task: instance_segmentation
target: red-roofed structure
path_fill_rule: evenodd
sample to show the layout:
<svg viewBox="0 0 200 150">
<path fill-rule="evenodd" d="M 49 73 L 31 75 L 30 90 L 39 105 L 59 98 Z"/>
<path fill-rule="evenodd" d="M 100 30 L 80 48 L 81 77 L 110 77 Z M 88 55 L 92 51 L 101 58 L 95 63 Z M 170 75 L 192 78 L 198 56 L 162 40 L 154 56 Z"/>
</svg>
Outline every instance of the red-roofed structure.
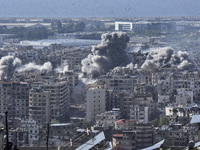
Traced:
<svg viewBox="0 0 200 150">
<path fill-rule="evenodd" d="M 134 129 L 136 124 L 136 120 L 122 119 L 115 122 L 115 129 L 118 130 L 127 130 Z"/>
</svg>

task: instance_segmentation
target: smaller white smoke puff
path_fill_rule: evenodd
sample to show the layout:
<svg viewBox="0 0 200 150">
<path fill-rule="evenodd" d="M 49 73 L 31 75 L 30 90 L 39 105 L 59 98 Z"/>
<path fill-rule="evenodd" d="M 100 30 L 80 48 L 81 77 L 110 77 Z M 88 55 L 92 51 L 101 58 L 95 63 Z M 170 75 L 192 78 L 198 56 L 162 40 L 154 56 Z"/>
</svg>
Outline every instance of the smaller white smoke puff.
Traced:
<svg viewBox="0 0 200 150">
<path fill-rule="evenodd" d="M 135 64 L 134 67 L 134 69 L 138 69 L 139 68 L 138 64 Z"/>
<path fill-rule="evenodd" d="M 20 59 L 19 58 L 15 58 L 13 62 L 13 66 L 20 66 L 22 63 Z"/>
<path fill-rule="evenodd" d="M 79 76 L 79 83 L 83 83 L 85 87 L 87 84 L 91 84 L 96 82 L 98 80 L 92 79 L 87 77 L 87 78 L 83 76 L 85 75 L 81 74 Z"/>
<path fill-rule="evenodd" d="M 174 50 L 172 48 L 168 47 L 163 47 L 165 48 L 158 48 L 150 51 L 148 55 L 146 60 L 141 67 L 142 69 L 149 70 L 154 70 L 159 68 L 168 67 L 176 67 L 180 70 L 189 70 L 194 69 L 196 65 L 195 65 L 194 61 L 190 58 L 188 53 L 186 52 L 178 51 L 177 54 L 178 55 L 174 54 Z"/>
<path fill-rule="evenodd" d="M 52 71 L 52 67 L 51 62 L 47 62 L 42 65 L 38 65 L 34 63 L 30 63 L 23 66 L 19 67 L 17 71 L 20 72 L 30 72 L 34 71 L 39 72 L 45 71 L 49 72 Z"/>
<path fill-rule="evenodd" d="M 178 50 L 177 55 L 180 59 L 180 61 L 182 61 L 189 58 L 189 54 L 185 51 L 179 51 Z"/>
<path fill-rule="evenodd" d="M 181 70 L 186 70 L 190 67 L 193 66 L 192 63 L 188 62 L 188 60 L 183 60 L 178 66 L 177 64 L 177 68 Z"/>
<path fill-rule="evenodd" d="M 132 70 L 134 69 L 134 64 L 132 63 L 129 64 L 125 67 L 128 68 Z"/>
<path fill-rule="evenodd" d="M 56 72 L 59 73 L 64 73 L 68 71 L 69 71 L 69 67 L 67 61 L 64 61 L 64 63 L 62 65 L 55 69 Z"/>
<path fill-rule="evenodd" d="M 96 80 L 89 78 L 85 78 L 83 74 L 80 74 L 79 77 L 79 81 L 77 86 L 73 87 L 72 100 L 74 103 L 84 103 L 85 91 L 85 87 L 87 84 L 91 84 L 97 81 L 98 80 Z"/>
</svg>

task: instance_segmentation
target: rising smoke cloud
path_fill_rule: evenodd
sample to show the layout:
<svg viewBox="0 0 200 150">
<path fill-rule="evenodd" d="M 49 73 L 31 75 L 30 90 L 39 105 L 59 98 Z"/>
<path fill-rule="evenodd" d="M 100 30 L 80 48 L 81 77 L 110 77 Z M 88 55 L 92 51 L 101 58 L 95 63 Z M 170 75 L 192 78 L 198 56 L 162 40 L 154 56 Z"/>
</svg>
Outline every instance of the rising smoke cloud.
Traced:
<svg viewBox="0 0 200 150">
<path fill-rule="evenodd" d="M 68 63 L 69 62 L 65 61 L 64 62 L 62 65 L 55 69 L 55 72 L 60 73 L 64 73 L 70 70 L 69 69 Z"/>
<path fill-rule="evenodd" d="M 168 67 L 175 67 L 179 69 L 180 70 L 188 70 L 193 69 L 195 68 L 195 64 L 193 60 L 190 58 L 188 53 L 184 51 L 178 51 L 177 54 L 174 54 L 174 50 L 170 47 L 165 47 L 163 48 L 159 48 L 151 50 L 148 55 L 146 60 L 141 67 L 142 69 L 149 70 L 154 70 L 159 68 Z"/>
<path fill-rule="evenodd" d="M 42 65 L 38 65 L 34 63 L 30 63 L 26 64 L 25 65 L 20 67 L 21 68 L 18 68 L 17 72 L 41 72 L 45 71 L 49 72 L 52 71 L 52 67 L 51 62 L 47 62 Z"/>
<path fill-rule="evenodd" d="M 0 59 L 0 78 L 3 79 L 11 79 L 13 77 L 13 73 L 16 72 L 32 72 L 30 71 L 35 72 L 33 71 L 39 72 L 46 71 L 50 71 L 52 70 L 52 66 L 50 62 L 47 62 L 42 65 L 38 65 L 34 63 L 31 63 L 23 65 L 22 64 L 21 60 L 18 58 L 16 58 L 12 56 L 5 56 Z"/>
<path fill-rule="evenodd" d="M 16 58 L 15 58 L 12 56 L 5 56 L 1 58 L 0 61 L 0 78 L 3 79 L 7 79 L 11 78 L 13 74 L 15 69 L 20 66 L 22 65 L 20 64 L 22 64 L 20 59 Z"/>
<path fill-rule="evenodd" d="M 92 53 L 88 55 L 88 57 L 82 60 L 82 72 L 93 78 L 97 78 L 99 76 L 108 72 L 109 70 L 114 68 L 118 66 L 124 66 L 131 62 L 126 52 L 127 42 L 129 42 L 129 38 L 126 33 L 120 32 L 116 32 L 109 34 L 110 33 L 103 34 L 101 37 L 101 44 L 98 45 L 93 47 L 91 51 Z"/>
<path fill-rule="evenodd" d="M 72 95 L 72 99 L 74 103 L 80 103 L 78 104 L 83 103 L 84 103 L 85 91 L 85 86 L 88 84 L 92 84 L 96 82 L 97 80 L 89 78 L 85 78 L 82 73 L 81 75 L 80 73 L 79 78 L 78 85 L 74 86 L 73 89 Z"/>
</svg>

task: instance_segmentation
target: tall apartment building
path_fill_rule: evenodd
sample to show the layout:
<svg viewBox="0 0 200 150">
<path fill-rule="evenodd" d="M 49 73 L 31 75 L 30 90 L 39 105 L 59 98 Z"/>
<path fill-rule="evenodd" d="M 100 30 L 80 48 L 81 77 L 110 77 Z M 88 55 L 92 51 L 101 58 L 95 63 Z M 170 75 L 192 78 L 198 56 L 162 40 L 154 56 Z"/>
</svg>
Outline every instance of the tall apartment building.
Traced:
<svg viewBox="0 0 200 150">
<path fill-rule="evenodd" d="M 151 125 L 152 124 L 136 124 L 136 145 L 137 149 L 140 149 L 148 147 L 153 145 L 153 129 Z"/>
<path fill-rule="evenodd" d="M 96 115 L 102 113 L 106 111 L 106 107 L 107 93 L 106 89 L 91 88 L 86 91 L 86 120 L 90 122 L 96 121 L 95 120 Z"/>
<path fill-rule="evenodd" d="M 135 150 L 136 148 L 136 134 L 134 130 L 130 130 L 130 131 L 125 130 L 120 134 L 113 134 L 113 145 L 114 149 L 117 149 L 121 150 L 119 149 L 125 150 L 123 149 L 131 150 Z"/>
<path fill-rule="evenodd" d="M 41 87 L 43 90 L 44 91 L 49 91 L 50 93 L 50 118 L 53 119 L 62 119 L 63 115 L 68 111 L 69 107 L 69 101 L 68 86 L 67 82 L 63 81 L 63 82 L 50 83 L 41 85 Z"/>
<path fill-rule="evenodd" d="M 74 86 L 78 85 L 78 74 L 73 72 L 74 71 L 67 71 L 61 74 L 59 74 L 59 80 L 62 81 L 67 81 L 68 82 L 68 86 L 70 97 L 73 91 Z"/>
<path fill-rule="evenodd" d="M 140 123 L 148 123 L 149 119 L 149 107 L 144 105 L 131 105 L 130 108 L 130 119 L 133 119 Z"/>
<path fill-rule="evenodd" d="M 42 125 L 50 121 L 50 95 L 51 97 L 50 91 L 44 91 L 41 89 L 30 89 L 29 94 L 29 118 L 34 120 L 38 123 L 36 124 Z"/>
<path fill-rule="evenodd" d="M 119 101 L 117 102 L 118 104 L 117 108 L 120 108 L 120 111 L 123 116 L 129 118 L 130 116 L 130 106 L 134 104 L 134 95 L 131 93 L 124 91 L 123 91 L 119 93 L 117 97 L 119 97 Z"/>
<path fill-rule="evenodd" d="M 78 83 L 78 74 L 73 72 L 67 71 L 69 72 L 66 72 L 64 73 L 66 78 L 68 82 L 68 84 L 71 88 L 72 85 L 72 87 L 77 85 Z"/>
<path fill-rule="evenodd" d="M 30 86 L 28 83 L 24 82 L 8 82 L 0 81 L 0 113 L 5 113 L 3 112 L 8 111 L 8 117 L 12 117 L 13 118 L 15 117 L 24 118 L 28 117 L 29 105 L 29 92 Z"/>
</svg>

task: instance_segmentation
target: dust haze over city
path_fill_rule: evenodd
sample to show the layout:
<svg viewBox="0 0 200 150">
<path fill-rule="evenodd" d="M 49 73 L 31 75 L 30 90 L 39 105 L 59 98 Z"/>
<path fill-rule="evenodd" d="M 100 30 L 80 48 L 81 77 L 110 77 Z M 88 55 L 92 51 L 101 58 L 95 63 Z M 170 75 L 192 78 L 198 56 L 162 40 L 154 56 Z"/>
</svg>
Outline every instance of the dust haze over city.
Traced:
<svg viewBox="0 0 200 150">
<path fill-rule="evenodd" d="M 143 149 L 147 150 L 166 149 L 198 149 L 200 140 L 200 52 L 200 1 L 178 0 L 169 0 L 165 1 L 155 0 L 126 0 L 122 1 L 116 0 L 81 0 L 60 0 L 56 1 L 50 0 L 23 0 L 5 1 L 1 0 L 0 4 L 1 8 L 0 21 L 0 150 L 38 150 L 42 149 L 53 150 L 64 150 L 68 149 L 79 150 L 99 149 L 104 150 L 138 150 Z"/>
</svg>

